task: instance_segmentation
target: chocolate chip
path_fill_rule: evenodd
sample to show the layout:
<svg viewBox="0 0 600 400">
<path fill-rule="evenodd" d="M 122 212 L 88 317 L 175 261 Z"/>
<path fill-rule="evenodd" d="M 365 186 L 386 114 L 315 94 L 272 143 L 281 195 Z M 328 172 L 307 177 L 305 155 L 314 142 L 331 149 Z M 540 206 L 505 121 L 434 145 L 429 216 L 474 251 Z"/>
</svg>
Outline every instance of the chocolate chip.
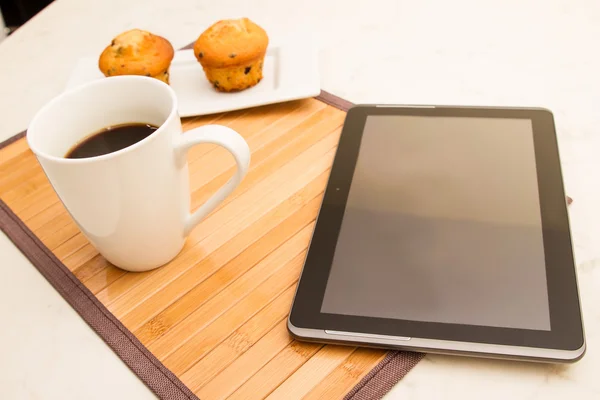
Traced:
<svg viewBox="0 0 600 400">
<path fill-rule="evenodd" d="M 152 75 L 149 73 L 144 74 L 148 77 L 149 77 Z"/>
<path fill-rule="evenodd" d="M 198 53 L 198 58 L 203 58 L 204 54 L 202 51 Z"/>
<path fill-rule="evenodd" d="M 251 71 L 251 67 L 246 67 L 244 71 L 244 72 L 246 75 Z"/>
<path fill-rule="evenodd" d="M 123 64 L 121 64 L 121 68 L 124 68 L 126 66 Z"/>
<path fill-rule="evenodd" d="M 115 44 L 115 40 L 112 40 L 111 42 L 111 46 L 114 46 Z"/>
<path fill-rule="evenodd" d="M 238 55 L 236 53 L 232 53 L 228 56 L 231 58 L 234 58 Z"/>
<path fill-rule="evenodd" d="M 219 86 L 219 81 L 213 81 L 213 86 L 216 88 L 220 87 Z"/>
</svg>

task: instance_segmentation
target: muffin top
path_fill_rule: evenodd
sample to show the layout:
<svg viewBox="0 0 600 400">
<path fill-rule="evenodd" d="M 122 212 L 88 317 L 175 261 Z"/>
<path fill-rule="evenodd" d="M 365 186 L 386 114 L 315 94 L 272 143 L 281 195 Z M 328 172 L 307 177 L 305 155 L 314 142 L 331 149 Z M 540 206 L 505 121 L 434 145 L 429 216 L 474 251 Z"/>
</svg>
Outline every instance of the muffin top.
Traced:
<svg viewBox="0 0 600 400">
<path fill-rule="evenodd" d="M 222 20 L 217 22 L 211 26 L 201 34 L 195 43 L 194 48 L 194 54 L 203 67 L 223 68 L 243 64 L 264 57 L 268 44 L 268 37 L 265 31 L 259 26 L 247 18 L 242 18 L 233 20 Z"/>
<path fill-rule="evenodd" d="M 164 38 L 139 29 L 133 29 L 120 34 L 112 40 L 111 44 L 104 49 L 99 59 L 99 67 L 105 76 L 128 75 L 140 75 L 153 76 L 162 73 L 168 69 L 174 56 L 174 51 L 170 42 Z"/>
</svg>

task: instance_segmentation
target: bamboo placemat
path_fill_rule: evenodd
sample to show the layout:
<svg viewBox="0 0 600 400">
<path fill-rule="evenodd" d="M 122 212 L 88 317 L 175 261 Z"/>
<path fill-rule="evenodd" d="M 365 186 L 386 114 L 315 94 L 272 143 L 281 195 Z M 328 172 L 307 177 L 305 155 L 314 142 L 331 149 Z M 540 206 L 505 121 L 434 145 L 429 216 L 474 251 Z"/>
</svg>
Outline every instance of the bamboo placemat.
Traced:
<svg viewBox="0 0 600 400">
<path fill-rule="evenodd" d="M 111 265 L 92 247 L 73 222 L 54 192 L 22 135 L 5 142 L 0 152 L 0 224 L 11 239 L 92 327 L 148 386 L 162 398 L 249 399 L 343 398 L 364 399 L 380 398 L 422 358 L 420 354 L 303 343 L 293 340 L 287 332 L 286 321 L 336 149 L 348 102 L 325 93 L 317 98 L 183 120 L 184 131 L 210 122 L 225 125 L 239 132 L 249 144 L 252 154 L 251 169 L 238 189 L 191 233 L 181 254 L 166 266 L 145 273 L 128 273 Z M 189 154 L 192 207 L 200 205 L 233 174 L 234 162 L 224 149 L 208 145 L 194 147 Z"/>
</svg>

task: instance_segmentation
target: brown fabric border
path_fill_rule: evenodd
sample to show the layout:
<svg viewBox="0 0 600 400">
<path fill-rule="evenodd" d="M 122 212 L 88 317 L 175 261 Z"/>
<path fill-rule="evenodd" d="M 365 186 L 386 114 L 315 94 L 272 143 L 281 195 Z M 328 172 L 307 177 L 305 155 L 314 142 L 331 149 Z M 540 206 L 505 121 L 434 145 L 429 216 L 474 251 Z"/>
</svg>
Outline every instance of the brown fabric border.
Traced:
<svg viewBox="0 0 600 400">
<path fill-rule="evenodd" d="M 328 92 L 322 90 L 320 94 L 315 98 L 327 104 L 347 112 L 354 104 L 351 102 L 336 96 Z"/>
<path fill-rule="evenodd" d="M 23 131 L 9 138 L 2 142 L 0 142 L 0 150 L 5 147 L 22 138 L 25 137 L 26 133 L 26 131 Z"/>
<path fill-rule="evenodd" d="M 406 352 L 391 352 L 356 385 L 344 398 L 344 400 L 378 400 L 384 397 L 425 355 L 424 353 Z"/>
</svg>

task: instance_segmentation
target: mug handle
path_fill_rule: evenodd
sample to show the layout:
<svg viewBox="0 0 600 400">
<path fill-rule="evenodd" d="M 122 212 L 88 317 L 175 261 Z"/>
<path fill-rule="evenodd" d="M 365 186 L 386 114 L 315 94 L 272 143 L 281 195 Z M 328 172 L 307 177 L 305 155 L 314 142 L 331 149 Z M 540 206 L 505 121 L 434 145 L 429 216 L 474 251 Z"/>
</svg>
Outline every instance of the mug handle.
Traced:
<svg viewBox="0 0 600 400">
<path fill-rule="evenodd" d="M 179 140 L 175 147 L 179 161 L 185 164 L 187 152 L 192 146 L 203 143 L 215 144 L 223 147 L 230 152 L 233 156 L 237 165 L 237 169 L 233 177 L 202 205 L 194 212 L 187 216 L 184 227 L 184 236 L 187 236 L 194 227 L 207 215 L 217 207 L 241 182 L 248 170 L 250 161 L 250 150 L 248 145 L 241 135 L 235 131 L 227 127 L 219 125 L 206 125 L 187 131 L 181 135 Z"/>
</svg>

